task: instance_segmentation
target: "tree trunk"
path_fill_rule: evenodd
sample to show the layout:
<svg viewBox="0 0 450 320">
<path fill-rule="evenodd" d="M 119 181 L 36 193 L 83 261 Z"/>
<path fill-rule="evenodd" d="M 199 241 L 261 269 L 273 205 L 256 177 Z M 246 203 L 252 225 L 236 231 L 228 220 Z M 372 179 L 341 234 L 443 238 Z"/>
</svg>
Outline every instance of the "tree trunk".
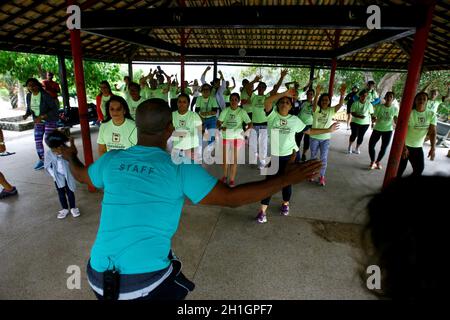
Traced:
<svg viewBox="0 0 450 320">
<path fill-rule="evenodd" d="M 20 83 L 20 81 L 19 80 L 17 84 L 18 100 L 18 108 L 21 109 L 26 109 L 25 92 L 23 87 Z"/>
<path fill-rule="evenodd" d="M 377 94 L 378 92 L 380 98 L 383 98 L 388 91 L 392 91 L 392 88 L 396 81 L 400 78 L 401 74 L 402 73 L 386 73 L 381 79 L 378 84 L 377 89 Z"/>
<path fill-rule="evenodd" d="M 16 88 L 15 83 L 11 84 L 7 83 L 6 88 L 8 91 L 10 102 L 12 109 L 16 109 L 18 105 L 18 99 L 17 92 Z"/>
</svg>

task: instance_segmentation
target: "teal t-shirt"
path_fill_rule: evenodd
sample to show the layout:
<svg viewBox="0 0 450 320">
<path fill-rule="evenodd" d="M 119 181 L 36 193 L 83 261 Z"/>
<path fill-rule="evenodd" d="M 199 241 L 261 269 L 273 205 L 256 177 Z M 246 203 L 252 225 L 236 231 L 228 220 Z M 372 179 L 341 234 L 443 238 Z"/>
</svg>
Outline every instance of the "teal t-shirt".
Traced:
<svg viewBox="0 0 450 320">
<path fill-rule="evenodd" d="M 198 147 L 199 145 L 199 134 L 197 128 L 202 125 L 202 121 L 198 114 L 194 112 L 189 111 L 182 115 L 178 111 L 172 112 L 172 120 L 175 131 L 174 133 L 180 133 L 185 136 L 173 135 L 173 148 L 182 150 L 186 150 Z"/>
<path fill-rule="evenodd" d="M 373 114 L 376 118 L 376 122 L 374 127 L 374 131 L 375 130 L 383 132 L 392 131 L 393 129 L 393 125 L 394 117 L 398 117 L 399 111 L 396 107 L 392 105 L 388 107 L 384 105 L 380 105 L 374 110 L 374 114 Z"/>
<path fill-rule="evenodd" d="M 226 131 L 221 131 L 224 139 L 244 139 L 243 134 L 242 136 L 243 131 L 242 127 L 244 122 L 247 124 L 251 122 L 250 118 L 243 108 L 237 107 L 234 111 L 231 107 L 227 107 L 221 112 L 218 120 L 222 123 L 222 127 L 226 128 Z"/>
<path fill-rule="evenodd" d="M 362 115 L 364 116 L 364 119 L 360 119 L 356 117 L 353 116 L 351 122 L 362 125 L 366 125 L 370 124 L 371 118 L 370 114 L 373 114 L 374 110 L 373 105 L 369 102 L 367 98 L 366 97 L 366 101 L 362 104 L 359 100 L 357 101 L 356 101 L 352 104 L 351 111 Z"/>
<path fill-rule="evenodd" d="M 333 122 L 333 118 L 336 112 L 334 107 L 328 107 L 326 110 L 324 109 L 321 110 L 318 106 L 316 110 L 313 115 L 313 119 L 312 128 L 317 129 L 327 129 L 331 126 Z M 325 133 L 321 134 L 315 135 L 310 135 L 310 137 L 319 140 L 327 140 L 331 138 L 331 133 Z"/>
<path fill-rule="evenodd" d="M 292 115 L 282 116 L 274 109 L 272 109 L 272 112 L 267 116 L 268 128 L 270 138 L 270 142 L 271 154 L 275 156 L 284 156 L 291 155 L 293 150 L 298 151 L 299 149 L 296 143 L 295 138 L 295 133 L 302 131 L 306 126 L 297 116 Z"/>
<path fill-rule="evenodd" d="M 408 123 L 408 130 L 405 142 L 406 146 L 418 148 L 422 147 L 426 136 L 428 132 L 430 124 L 435 126 L 437 123 L 436 113 L 430 110 L 425 109 L 423 112 L 419 112 L 413 108 Z"/>
<path fill-rule="evenodd" d="M 301 109 L 299 114 L 299 118 L 307 125 L 312 125 L 313 123 L 313 108 L 312 104 L 308 101 L 304 101 L 301 107 Z"/>
<path fill-rule="evenodd" d="M 114 266 L 122 274 L 135 274 L 151 272 L 163 269 L 169 266 L 168 254 L 171 248 L 171 240 L 178 227 L 185 196 L 197 205 L 216 185 L 217 179 L 210 175 L 204 168 L 196 164 L 174 164 L 169 154 L 161 149 L 154 147 L 135 146 L 126 150 L 119 150 L 108 152 L 88 167 L 88 174 L 95 188 L 104 189 L 99 229 L 91 253 L 90 262 L 93 269 L 100 273 Z"/>
<path fill-rule="evenodd" d="M 368 91 L 368 95 L 366 99 L 366 101 L 367 101 L 371 103 L 379 97 L 376 91 L 376 90 L 372 89 L 374 90 Z M 353 109 L 353 104 L 352 106 L 352 111 Z"/>
<path fill-rule="evenodd" d="M 37 95 L 31 94 L 30 108 L 34 113 L 35 117 L 41 116 L 40 115 L 40 105 L 41 97 L 41 93 L 40 91 Z"/>
<path fill-rule="evenodd" d="M 97 140 L 97 143 L 106 145 L 107 151 L 118 149 L 126 149 L 137 144 L 137 133 L 136 126 L 134 121 L 126 118 L 124 122 L 120 126 L 116 126 L 113 122 L 113 120 L 101 124 Z"/>
<path fill-rule="evenodd" d="M 267 98 L 270 95 L 266 94 L 268 95 L 252 95 L 251 101 L 252 105 L 252 120 L 253 124 L 266 123 L 267 121 L 267 117 L 265 111 L 264 103 Z"/>
</svg>

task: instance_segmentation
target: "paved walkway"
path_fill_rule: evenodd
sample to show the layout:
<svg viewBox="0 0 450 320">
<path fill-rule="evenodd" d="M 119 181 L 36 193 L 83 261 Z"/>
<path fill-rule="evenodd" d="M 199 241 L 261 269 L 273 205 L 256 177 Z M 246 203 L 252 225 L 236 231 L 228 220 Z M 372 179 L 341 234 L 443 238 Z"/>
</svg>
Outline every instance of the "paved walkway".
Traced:
<svg viewBox="0 0 450 320">
<path fill-rule="evenodd" d="M 195 282 L 197 287 L 188 299 L 374 299 L 363 286 L 358 276 L 360 253 L 360 235 L 366 215 L 364 208 L 370 195 L 379 191 L 385 171 L 367 171 L 368 162 L 367 143 L 370 135 L 368 131 L 361 155 L 345 155 L 345 151 L 349 133 L 344 125 L 332 138 L 327 175 L 328 183 L 324 188 L 306 181 L 294 187 L 290 217 L 280 217 L 277 211 L 281 198 L 280 193 L 273 197 L 267 224 L 258 226 L 254 221 L 259 205 L 255 203 L 234 209 L 216 207 L 185 205 L 179 227 L 173 242 L 174 251 L 183 261 L 185 274 Z M 0 169 L 19 190 L 19 197 L 0 200 L 0 299 L 95 299 L 86 280 L 85 266 L 98 227 L 102 193 L 89 193 L 85 186 L 79 186 L 76 193 L 77 202 L 82 214 L 79 218 L 56 219 L 59 204 L 52 179 L 42 171 L 33 171 L 36 155 L 32 131 L 19 133 L 7 131 L 5 135 L 8 150 L 17 154 L 7 157 L 0 157 Z M 438 148 L 435 162 L 426 161 L 426 175 L 441 172 L 450 173 L 450 159 L 446 157 L 448 149 Z M 80 265 L 82 277 L 81 290 L 68 290 L 66 284 L 69 275 L 65 272 L 70 265 Z M 237 183 L 260 179 L 257 175 L 258 171 L 250 166 L 239 166 Z M 79 127 L 75 127 L 72 131 L 83 160 Z M 207 169 L 217 177 L 221 176 L 220 166 L 212 166 Z M 92 127 L 92 144 L 96 146 L 97 129 Z M 383 162 L 386 167 L 387 156 Z"/>
</svg>

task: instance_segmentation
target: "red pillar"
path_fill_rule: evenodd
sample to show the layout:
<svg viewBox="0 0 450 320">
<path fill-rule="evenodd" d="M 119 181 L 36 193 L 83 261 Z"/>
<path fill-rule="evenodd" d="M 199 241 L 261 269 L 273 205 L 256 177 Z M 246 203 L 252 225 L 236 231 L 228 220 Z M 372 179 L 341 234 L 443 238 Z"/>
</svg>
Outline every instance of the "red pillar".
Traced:
<svg viewBox="0 0 450 320">
<path fill-rule="evenodd" d="M 337 59 L 335 58 L 333 58 L 332 61 L 331 71 L 329 83 L 329 88 L 328 92 L 330 96 L 330 100 L 332 98 L 333 94 L 334 83 L 335 77 L 335 73 L 337 65 Z"/>
<path fill-rule="evenodd" d="M 335 56 L 332 60 L 331 73 L 330 75 L 329 88 L 328 92 L 330 96 L 330 100 L 332 99 L 333 93 L 334 84 L 336 68 L 337 66 L 337 59 Z M 335 36 L 333 47 L 335 51 L 339 46 L 339 41 L 341 30 L 336 30 L 335 35 Z"/>
<path fill-rule="evenodd" d="M 383 186 L 384 188 L 395 179 L 402 153 L 407 132 L 408 122 L 414 100 L 415 94 L 420 78 L 420 74 L 429 33 L 433 16 L 435 1 L 432 1 L 429 5 L 427 11 L 426 22 L 422 25 L 417 27 L 414 39 L 413 47 L 412 47 L 407 77 L 403 94 L 401 101 L 398 119 L 396 128 L 386 170 Z"/>
<path fill-rule="evenodd" d="M 89 125 L 88 120 L 87 101 L 85 87 L 84 75 L 82 58 L 80 34 L 80 30 L 75 29 L 70 31 L 71 48 L 74 64 L 75 78 L 80 122 L 82 139 L 83 148 L 85 161 L 85 165 L 88 166 L 93 162 L 93 158 Z M 89 191 L 94 191 L 95 189 L 89 187 Z"/>
<path fill-rule="evenodd" d="M 180 76 L 181 80 L 181 92 L 185 93 L 185 83 L 184 85 L 185 77 L 185 52 L 186 38 L 185 31 L 183 28 L 181 31 L 181 55 L 180 59 L 181 69 Z"/>
</svg>

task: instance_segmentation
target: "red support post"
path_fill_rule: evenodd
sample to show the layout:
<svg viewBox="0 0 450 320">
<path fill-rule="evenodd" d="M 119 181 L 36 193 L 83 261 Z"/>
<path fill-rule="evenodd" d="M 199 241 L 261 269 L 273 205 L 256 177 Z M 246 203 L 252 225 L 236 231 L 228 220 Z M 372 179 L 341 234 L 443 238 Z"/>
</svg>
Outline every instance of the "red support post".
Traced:
<svg viewBox="0 0 450 320">
<path fill-rule="evenodd" d="M 181 72 L 180 76 L 181 80 L 181 92 L 185 93 L 185 83 L 184 85 L 185 77 L 185 50 L 186 40 L 185 31 L 183 28 L 181 31 L 181 56 L 180 58 Z"/>
<path fill-rule="evenodd" d="M 335 56 L 332 60 L 331 73 L 330 75 L 329 88 L 328 92 L 330 96 L 330 100 L 332 99 L 333 95 L 334 84 L 336 68 L 337 66 L 337 59 Z M 339 40 L 341 31 L 339 28 L 335 33 L 334 45 L 333 46 L 334 50 L 336 50 L 339 46 Z"/>
<path fill-rule="evenodd" d="M 403 95 L 401 101 L 398 119 L 387 165 L 383 184 L 383 188 L 387 187 L 396 177 L 404 145 L 408 127 L 408 123 L 415 95 L 420 78 L 421 69 L 422 65 L 428 37 L 432 21 L 435 4 L 435 0 L 428 3 L 427 15 L 425 24 L 417 27 L 415 35 L 408 68 L 408 72 Z"/>
<path fill-rule="evenodd" d="M 332 62 L 330 77 L 329 84 L 329 88 L 328 92 L 330 96 L 330 100 L 331 99 L 333 95 L 334 83 L 335 77 L 335 73 L 337 65 L 337 59 L 333 57 Z"/>
<path fill-rule="evenodd" d="M 84 75 L 82 57 L 80 33 L 80 30 L 75 29 L 70 31 L 70 39 L 73 59 L 74 65 L 76 88 L 77 93 L 78 107 L 80 122 L 82 139 L 85 162 L 85 166 L 89 166 L 93 162 L 93 158 L 90 131 L 88 120 L 87 101 L 85 87 Z M 88 187 L 89 191 L 94 192 L 94 188 Z"/>
</svg>

